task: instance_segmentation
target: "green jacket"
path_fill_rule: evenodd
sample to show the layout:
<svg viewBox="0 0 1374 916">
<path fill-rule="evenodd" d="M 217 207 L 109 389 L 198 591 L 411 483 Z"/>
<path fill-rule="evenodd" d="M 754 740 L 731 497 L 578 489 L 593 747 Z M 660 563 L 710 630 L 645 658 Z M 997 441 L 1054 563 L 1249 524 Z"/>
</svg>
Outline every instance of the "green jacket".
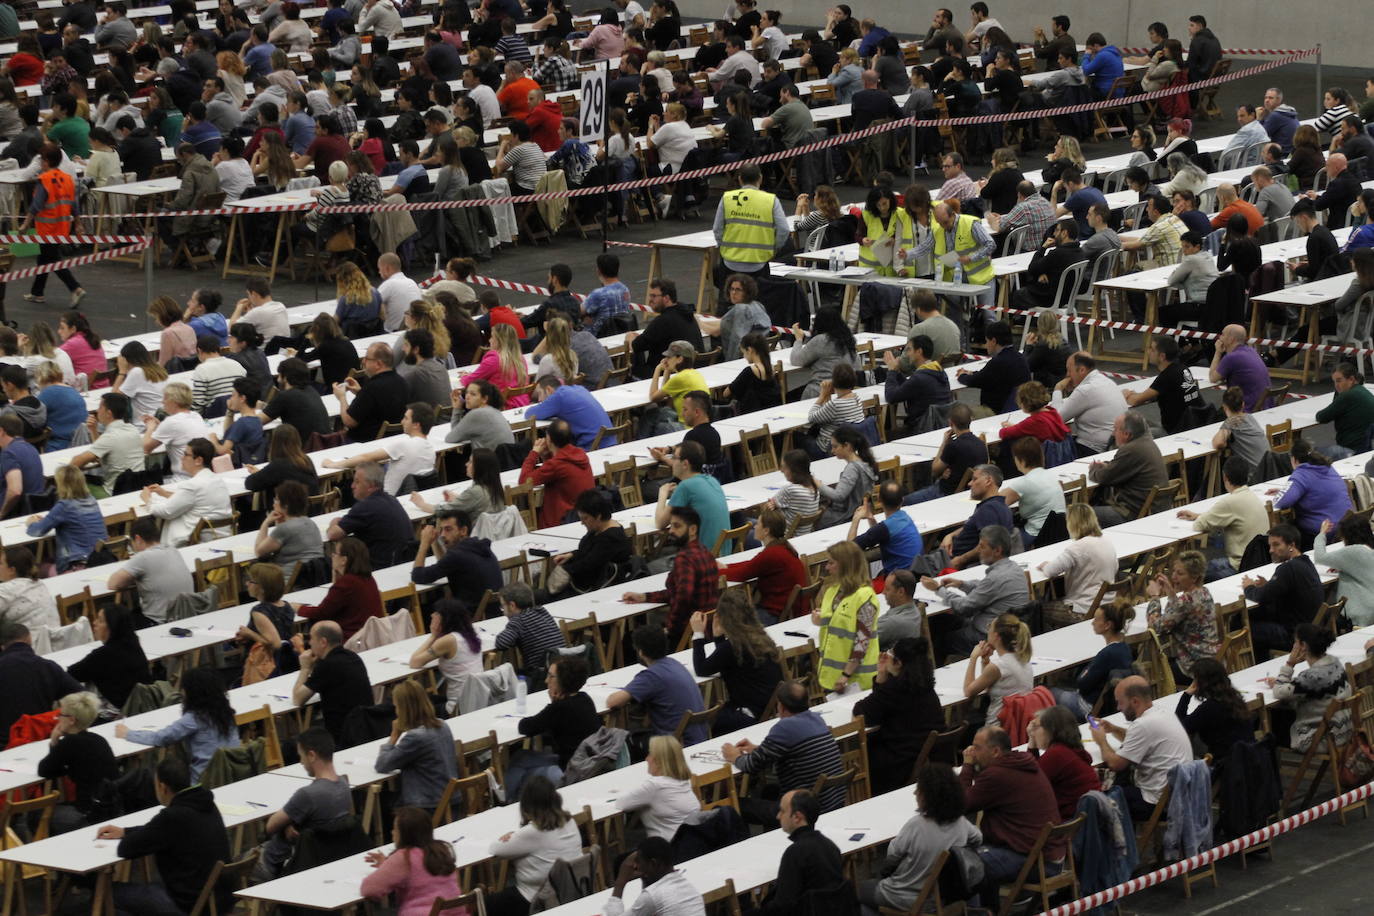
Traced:
<svg viewBox="0 0 1374 916">
<path fill-rule="evenodd" d="M 1318 423 L 1334 422 L 1337 443 L 1358 453 L 1366 450 L 1370 428 L 1374 423 L 1374 393 L 1360 383 L 1335 396 L 1331 404 L 1317 413 L 1316 418 Z"/>
</svg>

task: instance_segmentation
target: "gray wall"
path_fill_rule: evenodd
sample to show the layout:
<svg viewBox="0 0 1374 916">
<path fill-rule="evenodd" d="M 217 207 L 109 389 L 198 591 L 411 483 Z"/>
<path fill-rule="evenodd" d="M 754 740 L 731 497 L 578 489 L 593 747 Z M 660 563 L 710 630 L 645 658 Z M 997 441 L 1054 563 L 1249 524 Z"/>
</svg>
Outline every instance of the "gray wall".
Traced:
<svg viewBox="0 0 1374 916">
<path fill-rule="evenodd" d="M 1146 28 L 1151 21 L 1164 21 L 1171 33 L 1187 46 L 1187 17 L 1197 13 L 1204 14 L 1225 48 L 1259 48 L 1304 49 L 1323 43 L 1323 64 L 1356 67 L 1368 66 L 1368 5 L 1357 0 L 1326 0 L 1309 9 L 1321 11 L 1317 16 L 1302 16 L 1300 4 L 1260 0 L 1117 0 L 1105 4 L 1097 0 L 1059 0 L 1043 4 L 1008 3 L 1003 0 L 988 0 L 991 11 L 1017 41 L 1029 41 L 1037 24 L 1049 32 L 1050 17 L 1060 12 L 1071 17 L 1072 33 L 1081 42 L 1092 31 L 1101 31 L 1111 43 L 1142 48 L 1147 42 Z M 905 34 L 925 31 L 936 8 L 942 5 L 954 10 L 956 26 L 969 28 L 968 1 L 919 3 L 900 0 L 850 0 L 857 17 L 871 16 L 886 27 Z M 760 8 L 777 8 L 783 13 L 784 31 L 823 23 L 833 0 L 797 0 L 784 4 L 760 0 Z M 684 15 L 714 18 L 721 15 L 729 0 L 677 0 Z M 1364 86 L 1350 86 L 1357 96 Z M 1341 22 L 1354 27 L 1342 29 Z"/>
</svg>

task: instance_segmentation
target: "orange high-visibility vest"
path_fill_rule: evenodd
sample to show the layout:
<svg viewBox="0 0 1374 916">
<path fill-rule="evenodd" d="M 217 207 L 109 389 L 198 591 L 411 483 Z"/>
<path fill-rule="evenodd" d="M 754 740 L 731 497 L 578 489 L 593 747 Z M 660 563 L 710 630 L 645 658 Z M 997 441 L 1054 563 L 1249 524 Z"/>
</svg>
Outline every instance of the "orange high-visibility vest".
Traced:
<svg viewBox="0 0 1374 916">
<path fill-rule="evenodd" d="M 51 169 L 40 174 L 38 179 L 46 191 L 47 197 L 46 205 L 33 216 L 37 236 L 61 236 L 71 234 L 76 199 L 75 194 L 75 181 L 71 176 L 59 169 Z"/>
</svg>

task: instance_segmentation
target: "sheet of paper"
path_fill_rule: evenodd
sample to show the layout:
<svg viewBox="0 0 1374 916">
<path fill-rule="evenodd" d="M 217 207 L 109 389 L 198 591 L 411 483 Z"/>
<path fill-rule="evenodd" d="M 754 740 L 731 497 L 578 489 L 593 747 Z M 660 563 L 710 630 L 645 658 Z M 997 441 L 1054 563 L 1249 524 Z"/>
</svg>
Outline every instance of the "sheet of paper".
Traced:
<svg viewBox="0 0 1374 916">
<path fill-rule="evenodd" d="M 954 267 L 958 262 L 959 255 L 955 252 L 951 251 L 939 256 L 940 263 L 948 267 Z"/>
<path fill-rule="evenodd" d="M 888 267 L 892 266 L 896 255 L 896 241 L 895 236 L 888 235 L 882 237 L 874 242 L 872 249 L 875 259 L 879 265 Z"/>
</svg>

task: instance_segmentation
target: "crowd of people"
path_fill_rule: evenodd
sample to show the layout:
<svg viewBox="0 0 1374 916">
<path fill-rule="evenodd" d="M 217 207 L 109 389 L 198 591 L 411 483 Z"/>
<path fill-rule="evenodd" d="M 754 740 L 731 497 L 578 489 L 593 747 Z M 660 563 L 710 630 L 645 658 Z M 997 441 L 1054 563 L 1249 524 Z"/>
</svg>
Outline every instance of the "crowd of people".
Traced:
<svg viewBox="0 0 1374 916">
<path fill-rule="evenodd" d="M 645 762 L 643 777 L 614 797 L 626 820 L 607 913 L 639 878 L 636 913 L 701 912 L 701 892 L 677 869 L 703 808 L 687 748 L 707 746 L 748 786 L 730 842 L 778 824 L 790 838 L 764 909 L 779 915 L 846 880 L 839 847 L 815 824 L 850 801 L 855 781 L 875 794 L 914 790 L 914 815 L 891 840 L 882 867 L 849 891 L 866 912 L 912 906 L 941 852 L 971 846 L 964 895 L 992 908 L 1049 826 L 1073 819 L 1114 774 L 1107 816 L 1127 831 L 1153 816 L 1174 773 L 1200 766 L 1194 739 L 1217 769 L 1257 741 L 1255 716 L 1231 682 L 1230 632 L 1209 583 L 1239 576 L 1256 661 L 1288 654 L 1272 682 L 1271 738 L 1295 750 L 1351 740 L 1350 679 L 1332 649 L 1335 628 L 1374 621 L 1366 560 L 1374 532 L 1333 463 L 1369 450 L 1374 400 L 1355 363 L 1339 362 L 1317 423 L 1334 425 L 1334 446 L 1297 436 L 1280 462 L 1256 413 L 1271 407 L 1271 371 L 1287 350 L 1256 351 L 1243 325 L 1219 323 L 1216 345 L 1192 351 L 1159 334 L 1148 345 L 1158 375 L 1128 391 L 1067 340 L 1052 306 L 1064 271 L 1121 249 L 1173 270 L 1179 320 L 1197 317 L 1222 289 L 1242 302 L 1265 289 L 1259 243 L 1285 219 L 1309 237 L 1302 278 L 1354 275 L 1331 320 L 1348 324 L 1374 277 L 1374 198 L 1357 183 L 1371 145 L 1344 89 L 1311 126 L 1272 88 L 1259 106 L 1240 106 L 1228 155 L 1253 168 L 1244 186 L 1219 185 L 1214 217 L 1198 206 L 1208 180 L 1186 117 L 1169 117 L 1162 150 L 1148 122 L 1134 128 L 1137 161 L 1120 177 L 1141 199 L 1126 225 L 1089 180 L 1081 146 L 1066 129 L 1046 162 L 1044 192 L 1022 176 L 1015 149 L 998 145 L 988 179 L 972 181 L 958 152 L 940 156 L 944 186 L 897 193 L 883 176 L 851 212 L 821 183 L 798 199 L 802 229 L 860 242 L 859 261 L 889 275 L 939 269 L 979 283 L 1019 229 L 1038 249 L 1014 304 L 1039 313 L 1020 347 L 1006 322 L 973 320 L 924 291 L 910 296 L 907 345 L 866 363 L 842 310 L 828 305 L 779 336 L 762 281 L 793 229 L 762 168 L 746 163 L 716 212 L 722 314 L 700 313 L 667 277 L 653 280 L 641 329 L 615 255 L 598 256 L 593 279 L 550 264 L 544 302 L 523 311 L 473 287 L 475 261 L 459 256 L 424 290 L 392 249 L 337 270 L 337 303 L 300 328 L 261 278 L 232 303 L 215 287 L 149 303 L 159 346 L 128 340 L 112 356 L 68 272 L 72 309 L 19 333 L 0 326 L 0 514 L 54 549 L 0 549 L 0 726 L 49 744 L 37 775 L 71 781 L 49 831 L 96 825 L 126 859 L 154 855 L 160 881 L 115 883 L 116 909 L 186 913 L 230 846 L 212 788 L 243 743 L 229 689 L 278 677 L 290 704 L 320 713 L 284 749 L 310 777 L 281 809 L 265 813 L 251 882 L 301 869 L 302 837 L 344 834 L 371 849 L 335 753 L 378 739 L 375 771 L 397 774 L 381 798 L 395 850 L 371 852 L 362 894 L 417 913 L 464 890 L 454 848 L 434 833 L 453 816 L 449 781 L 468 771 L 445 720 L 486 706 L 492 651 L 541 698 L 491 795 L 519 808 L 519 828 L 490 841 L 489 856 L 510 861 L 513 881 L 485 898 L 493 916 L 528 913 L 558 860 L 577 859 L 588 841 L 562 796 L 624 755 Z M 314 29 L 292 1 L 250 12 L 223 3 L 206 30 L 190 8 L 175 5 L 170 29 L 138 30 L 122 5 L 72 2 L 51 29 L 22 34 L 0 80 L 0 129 L 15 108 L 9 154 L 34 171 L 30 222 L 41 235 L 65 235 L 83 210 L 76 176 L 93 185 L 151 171 L 171 144 L 182 180 L 181 210 L 206 193 L 274 193 L 304 168 L 321 178 L 321 204 L 381 202 L 380 174 L 408 200 L 451 199 L 490 176 L 532 192 L 547 168 L 561 168 L 570 187 L 621 170 L 639 131 L 664 174 L 690 168 L 703 92 L 663 56 L 684 35 L 674 0 L 617 0 L 582 37 L 562 0 L 528 11 L 509 1 L 446 6 L 405 75 L 387 47 L 413 9 L 384 0 L 332 0 Z M 1200 15 L 1190 19 L 1188 52 L 1156 22 L 1147 59 L 1134 62 L 1094 31 L 1081 58 L 1064 15 L 1029 43 L 1055 76 L 1031 86 L 1018 78 L 1017 44 L 980 1 L 966 33 L 941 9 L 921 46 L 939 58 L 909 69 L 895 34 L 841 5 L 793 51 L 775 12 L 741 0 L 692 61 L 716 98 L 731 152 L 747 155 L 757 111 L 784 147 L 805 141 L 814 125 L 792 72 L 814 68 L 861 119 L 934 113 L 938 91 L 954 113 L 1111 95 L 1127 66 L 1145 66 L 1144 87 L 1209 76 L 1222 48 Z M 1160 452 L 1156 438 L 1213 422 L 1194 367 L 1220 393 L 1217 500 L 1177 513 L 1208 546 L 1170 551 L 1131 591 L 1109 592 L 1126 572 L 1109 532 L 1144 512 L 1175 511 L 1157 493 L 1199 471 Z M 146 653 L 139 633 L 192 616 L 206 581 L 184 548 L 229 536 L 235 525 L 252 540 L 233 664 L 179 669 Z M 770 500 L 743 514 L 727 487 L 745 472 L 715 421 L 788 402 L 806 410 Z M 379 707 L 361 649 L 390 612 L 377 575 L 394 568 L 424 590 L 409 666 L 440 676 L 399 680 Z M 547 94 L 577 86 L 569 40 L 615 65 L 611 143 L 588 149 Z M 52 579 L 107 565 L 88 654 L 64 668 L 33 649 L 65 632 Z M 595 591 L 654 609 L 615 647 L 576 641 L 550 605 Z M 659 536 L 628 530 L 618 511 L 628 494 L 597 475 L 596 450 L 663 433 L 638 492 Z M 864 394 L 876 383 L 903 434 L 944 431 L 928 467 L 894 476 L 875 458 Z M 515 532 L 572 524 L 583 533 L 528 581 L 509 576 L 498 543 Z M 1102 647 L 1042 687 L 1031 646 L 1067 625 L 1090 629 Z M 865 772 L 854 773 L 827 704 L 849 697 L 868 728 Z M 595 395 L 621 379 L 647 382 L 647 399 L 627 425 Z M 959 493 L 971 503 L 965 520 L 932 539 L 918 506 Z M 1177 699 L 1140 675 L 1139 619 L 1153 635 Z M 183 750 L 152 768 L 122 767 L 108 739 Z M 157 729 L 133 721 L 174 673 L 180 713 Z M 585 691 L 595 667 L 625 652 L 635 666 L 603 701 Z M 814 655 L 798 663 L 773 625 L 800 616 L 816 628 Z M 1041 607 L 1015 554 L 1058 544 L 1038 571 L 1055 583 Z M 1069 501 L 1053 468 L 1084 458 L 1089 500 Z M 635 716 L 601 769 L 586 761 L 623 709 Z M 490 174 L 480 138 L 498 116 L 512 119 Z M 118 537 L 107 499 L 136 491 L 137 512 Z M 53 107 L 47 125 L 13 90 L 36 82 Z M 1340 620 L 1326 624 L 1322 569 L 1335 569 Z M 702 374 L 717 359 L 742 361 L 726 386 Z M 163 805 L 144 826 L 114 827 L 113 816 Z M 511 485 L 541 494 L 528 513 L 510 511 Z M 825 536 L 821 557 L 800 555 L 795 538 Z M 996 437 L 974 433 L 975 420 L 1007 415 Z M 972 340 L 989 358 L 952 372 Z M 383 93 L 393 90 L 399 117 L 383 127 Z M 1052 871 L 1066 858 L 1058 840 L 1042 851 Z M 540 50 L 516 31 L 521 20 L 537 24 Z M 719 705 L 707 706 L 704 678 L 720 679 Z M 958 703 L 935 689 L 947 664 Z M 241 493 L 222 470 L 247 469 Z M 320 586 L 318 603 L 287 597 Z M 318 525 L 327 498 L 342 509 Z M 1268 497 L 1255 484 L 1286 477 Z M 634 584 L 662 571 L 661 589 Z"/>
</svg>

